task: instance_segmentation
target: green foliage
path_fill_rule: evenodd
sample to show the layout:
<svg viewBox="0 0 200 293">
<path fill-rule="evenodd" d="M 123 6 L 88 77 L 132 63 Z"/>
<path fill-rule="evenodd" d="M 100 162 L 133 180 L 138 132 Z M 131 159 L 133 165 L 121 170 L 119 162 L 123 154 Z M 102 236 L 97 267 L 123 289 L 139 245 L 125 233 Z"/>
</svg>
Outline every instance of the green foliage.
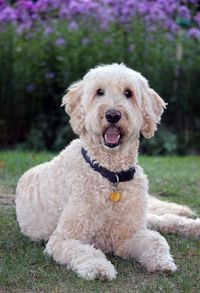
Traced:
<svg viewBox="0 0 200 293">
<path fill-rule="evenodd" d="M 141 146 L 142 151 L 147 154 L 157 155 L 161 155 L 165 153 L 170 154 L 174 154 L 177 150 L 177 136 L 171 132 L 165 127 L 163 126 L 164 127 L 160 127 L 159 130 L 151 140 L 148 140 L 142 139 Z"/>
<path fill-rule="evenodd" d="M 71 31 L 67 28 L 66 21 L 56 20 L 50 24 L 54 32 L 47 34 L 41 27 L 31 33 L 25 33 L 17 34 L 11 24 L 1 29 L 0 48 L 0 101 L 1 105 L 0 112 L 0 147 L 10 147 L 21 144 L 22 148 L 34 149 L 38 150 L 43 149 L 57 150 L 63 148 L 74 136 L 68 124 L 68 118 L 60 106 L 62 97 L 69 84 L 83 76 L 89 68 L 101 63 L 124 62 L 134 69 L 139 71 L 150 80 L 150 85 L 170 104 L 162 121 L 163 128 L 160 129 L 160 134 L 147 146 L 146 142 L 144 148 L 149 153 L 154 153 L 157 147 L 156 153 L 181 153 L 196 152 L 200 146 L 200 111 L 200 93 L 199 89 L 200 71 L 200 42 L 184 36 L 181 39 L 165 32 L 160 26 L 157 30 L 150 32 L 146 30 L 141 20 L 135 18 L 127 32 L 123 26 L 112 24 L 106 31 L 95 31 L 95 26 L 92 30 L 88 27 L 81 27 L 77 30 Z M 181 42 L 183 47 L 183 57 L 181 61 L 177 61 L 176 50 L 177 42 Z M 63 40 L 59 45 L 58 39 Z"/>
</svg>

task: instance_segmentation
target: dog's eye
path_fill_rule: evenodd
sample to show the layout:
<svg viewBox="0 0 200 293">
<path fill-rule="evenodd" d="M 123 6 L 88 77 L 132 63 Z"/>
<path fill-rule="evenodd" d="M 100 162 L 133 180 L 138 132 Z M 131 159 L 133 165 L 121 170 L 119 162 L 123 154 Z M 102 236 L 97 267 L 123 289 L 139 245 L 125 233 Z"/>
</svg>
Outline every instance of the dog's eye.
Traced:
<svg viewBox="0 0 200 293">
<path fill-rule="evenodd" d="M 98 89 L 96 93 L 98 96 L 103 96 L 104 95 L 104 91 L 102 89 Z"/>
<path fill-rule="evenodd" d="M 131 90 L 127 89 L 124 91 L 124 96 L 125 94 L 126 98 L 131 98 L 132 96 L 133 95 Z"/>
</svg>

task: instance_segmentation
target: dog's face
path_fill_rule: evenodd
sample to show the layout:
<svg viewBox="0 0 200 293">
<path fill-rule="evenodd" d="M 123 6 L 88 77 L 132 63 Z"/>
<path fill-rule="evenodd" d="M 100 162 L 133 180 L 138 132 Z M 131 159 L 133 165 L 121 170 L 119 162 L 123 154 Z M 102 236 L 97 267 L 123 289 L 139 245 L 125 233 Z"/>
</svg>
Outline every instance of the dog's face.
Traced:
<svg viewBox="0 0 200 293">
<path fill-rule="evenodd" d="M 63 104 L 67 113 L 70 115 L 70 121 L 74 132 L 82 136 L 87 135 L 95 142 L 107 149 L 117 149 L 123 146 L 131 139 L 137 139 L 141 131 L 145 137 L 149 138 L 153 136 L 159 122 L 162 113 L 165 106 L 164 102 L 155 91 L 150 88 L 146 79 L 139 73 L 134 71 L 122 64 L 113 64 L 98 67 L 90 70 L 81 81 L 75 83 L 69 88 L 67 93 L 63 98 Z"/>
</svg>

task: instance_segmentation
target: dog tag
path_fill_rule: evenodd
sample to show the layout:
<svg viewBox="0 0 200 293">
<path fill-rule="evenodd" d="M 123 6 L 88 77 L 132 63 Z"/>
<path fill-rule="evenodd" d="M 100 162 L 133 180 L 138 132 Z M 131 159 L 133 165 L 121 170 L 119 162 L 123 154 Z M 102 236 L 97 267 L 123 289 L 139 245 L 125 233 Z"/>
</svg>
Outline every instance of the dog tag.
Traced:
<svg viewBox="0 0 200 293">
<path fill-rule="evenodd" d="M 114 202 L 118 202 L 120 200 L 121 196 L 119 192 L 115 191 L 111 191 L 109 194 L 109 199 Z"/>
</svg>

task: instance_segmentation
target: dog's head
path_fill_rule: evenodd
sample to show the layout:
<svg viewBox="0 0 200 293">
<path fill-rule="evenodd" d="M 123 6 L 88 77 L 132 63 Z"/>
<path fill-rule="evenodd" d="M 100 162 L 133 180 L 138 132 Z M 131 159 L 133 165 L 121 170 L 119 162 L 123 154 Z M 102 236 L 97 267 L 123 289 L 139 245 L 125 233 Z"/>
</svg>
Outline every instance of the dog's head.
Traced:
<svg viewBox="0 0 200 293">
<path fill-rule="evenodd" d="M 140 132 L 147 138 L 151 138 L 154 134 L 166 104 L 153 89 L 150 88 L 146 79 L 139 73 L 129 68 L 122 64 L 113 64 L 100 66 L 90 70 L 82 80 L 71 85 L 63 99 L 62 105 L 65 105 L 65 109 L 71 118 L 70 122 L 75 133 L 81 136 L 89 136 L 93 142 L 97 143 L 108 149 L 117 149 L 127 143 L 131 138 L 138 139 Z"/>
</svg>

